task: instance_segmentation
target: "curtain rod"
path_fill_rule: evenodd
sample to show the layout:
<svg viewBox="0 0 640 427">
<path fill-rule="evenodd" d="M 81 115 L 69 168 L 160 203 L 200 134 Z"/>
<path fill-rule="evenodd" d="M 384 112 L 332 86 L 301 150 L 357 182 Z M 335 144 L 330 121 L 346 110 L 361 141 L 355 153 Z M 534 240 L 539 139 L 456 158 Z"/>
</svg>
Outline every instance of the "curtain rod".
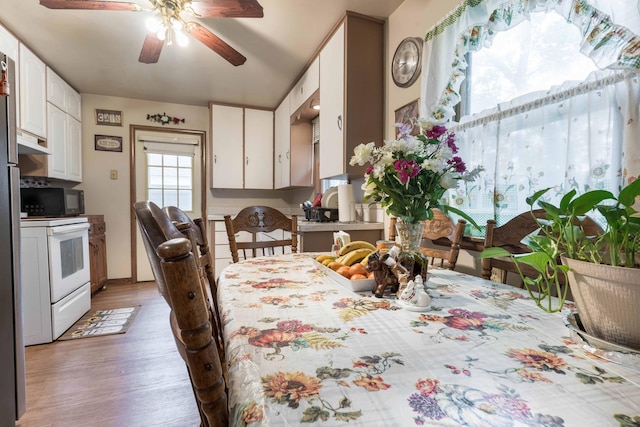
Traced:
<svg viewBox="0 0 640 427">
<path fill-rule="evenodd" d="M 606 87 L 620 82 L 636 74 L 629 71 L 624 71 L 587 83 L 581 83 L 574 87 L 555 93 L 546 95 L 542 97 L 529 102 L 475 118 L 467 122 L 461 123 L 451 126 L 450 130 L 453 132 L 458 131 L 463 131 L 469 128 L 482 124 L 499 120 L 536 109 L 554 103 L 561 102 L 574 96 L 586 93 Z M 500 109 L 500 103 L 497 108 Z"/>
</svg>

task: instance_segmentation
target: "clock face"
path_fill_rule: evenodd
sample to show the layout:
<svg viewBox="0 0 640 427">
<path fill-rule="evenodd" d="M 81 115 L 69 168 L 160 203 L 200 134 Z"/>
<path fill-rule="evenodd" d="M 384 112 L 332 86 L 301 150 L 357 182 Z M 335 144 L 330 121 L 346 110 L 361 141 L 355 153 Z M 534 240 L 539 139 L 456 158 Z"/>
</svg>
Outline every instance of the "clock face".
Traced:
<svg viewBox="0 0 640 427">
<path fill-rule="evenodd" d="M 414 83 L 419 76 L 419 72 L 421 68 L 421 52 L 422 48 L 420 39 L 416 38 L 405 38 L 399 45 L 394 55 L 392 63 L 392 77 L 395 84 L 401 87 L 407 87 Z"/>
</svg>

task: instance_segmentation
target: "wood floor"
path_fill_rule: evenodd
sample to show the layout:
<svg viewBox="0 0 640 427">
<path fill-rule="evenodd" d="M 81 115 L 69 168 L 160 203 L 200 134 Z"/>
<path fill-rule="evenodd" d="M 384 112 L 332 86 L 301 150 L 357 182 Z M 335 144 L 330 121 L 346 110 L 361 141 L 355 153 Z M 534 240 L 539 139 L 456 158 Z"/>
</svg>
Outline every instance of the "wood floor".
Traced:
<svg viewBox="0 0 640 427">
<path fill-rule="evenodd" d="M 27 411 L 15 425 L 21 427 L 177 427 L 198 426 L 200 421 L 185 365 L 177 352 L 169 326 L 169 308 L 158 292 L 154 282 L 131 285 L 112 285 L 97 293 L 92 300 L 92 309 L 125 307 L 140 304 L 141 309 L 128 331 L 124 334 L 87 338 L 26 347 L 27 389 Z"/>
</svg>

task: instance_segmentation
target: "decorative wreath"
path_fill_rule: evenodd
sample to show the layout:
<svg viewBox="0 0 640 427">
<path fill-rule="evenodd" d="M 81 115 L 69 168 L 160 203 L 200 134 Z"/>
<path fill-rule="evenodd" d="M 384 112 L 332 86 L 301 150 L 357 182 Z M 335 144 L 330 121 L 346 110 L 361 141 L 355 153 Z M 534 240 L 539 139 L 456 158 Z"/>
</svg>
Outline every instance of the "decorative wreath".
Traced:
<svg viewBox="0 0 640 427">
<path fill-rule="evenodd" d="M 165 113 L 159 114 L 160 113 L 156 114 L 147 114 L 147 120 L 149 120 L 157 122 L 163 124 L 161 125 L 166 125 L 171 123 L 175 124 L 184 123 L 186 119 L 182 118 L 179 118 L 170 116 Z"/>
</svg>

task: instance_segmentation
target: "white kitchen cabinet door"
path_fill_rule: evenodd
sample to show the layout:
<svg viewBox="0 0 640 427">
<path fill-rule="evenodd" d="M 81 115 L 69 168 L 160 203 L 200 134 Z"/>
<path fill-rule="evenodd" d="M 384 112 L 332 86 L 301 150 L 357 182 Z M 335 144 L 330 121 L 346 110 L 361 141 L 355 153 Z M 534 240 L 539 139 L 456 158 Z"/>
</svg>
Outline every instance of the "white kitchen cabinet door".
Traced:
<svg viewBox="0 0 640 427">
<path fill-rule="evenodd" d="M 290 184 L 290 129 L 289 96 L 287 96 L 278 107 L 275 111 L 274 128 L 274 145 L 275 149 L 274 164 L 274 189 L 287 188 Z"/>
<path fill-rule="evenodd" d="M 70 86 L 67 86 L 67 90 L 66 97 L 67 95 L 68 112 L 70 116 L 79 121 L 83 120 L 82 119 L 81 112 L 81 95 Z"/>
<path fill-rule="evenodd" d="M 82 131 L 81 122 L 77 120 L 70 115 L 67 115 L 67 153 L 68 165 L 67 169 L 68 173 L 67 179 L 71 181 L 82 182 Z"/>
<path fill-rule="evenodd" d="M 46 65 L 32 52 L 21 43 L 19 47 L 20 61 L 20 128 L 23 130 L 40 137 L 46 140 L 47 134 L 47 123 L 46 118 L 47 114 L 46 101 Z"/>
<path fill-rule="evenodd" d="M 19 128 L 20 118 L 19 116 L 20 112 L 19 87 L 20 72 L 19 59 L 19 41 L 15 36 L 2 26 L 0 24 L 0 52 L 2 52 L 11 58 L 15 64 L 15 87 L 16 93 L 11 94 L 16 101 L 16 123 Z"/>
<path fill-rule="evenodd" d="M 212 143 L 213 147 L 212 154 L 212 188 L 219 188 L 240 189 L 244 188 L 243 175 L 244 175 L 243 162 L 243 153 L 244 115 L 243 108 L 217 105 L 211 105 Z"/>
<path fill-rule="evenodd" d="M 5 28 L 0 25 L 0 51 L 8 56 L 16 62 L 18 62 L 19 42 L 17 38 Z"/>
<path fill-rule="evenodd" d="M 302 104 L 308 100 L 314 92 L 318 90 L 320 83 L 320 74 L 319 59 L 317 56 L 315 59 L 294 87 L 290 93 L 290 107 L 289 114 L 291 115 L 295 113 Z"/>
<path fill-rule="evenodd" d="M 249 189 L 273 189 L 273 142 L 274 134 L 273 129 L 274 117 L 272 111 L 249 109 L 245 109 L 244 143 L 245 159 L 244 170 L 245 184 L 244 188 Z"/>
<path fill-rule="evenodd" d="M 47 158 L 48 167 L 47 170 L 47 176 L 51 178 L 68 179 L 68 164 L 67 141 L 68 115 L 59 108 L 47 102 L 48 120 L 49 126 L 47 139 L 48 147 L 52 152 Z"/>
<path fill-rule="evenodd" d="M 320 54 L 320 91 L 321 107 L 319 159 L 319 179 L 329 178 L 344 173 L 344 167 L 345 163 L 343 123 L 344 117 L 344 61 L 345 31 L 343 23 L 322 50 Z"/>
<path fill-rule="evenodd" d="M 47 101 L 59 108 L 64 112 L 68 114 L 68 99 L 66 94 L 67 92 L 67 83 L 51 69 L 47 67 L 46 75 L 47 87 Z"/>
</svg>

